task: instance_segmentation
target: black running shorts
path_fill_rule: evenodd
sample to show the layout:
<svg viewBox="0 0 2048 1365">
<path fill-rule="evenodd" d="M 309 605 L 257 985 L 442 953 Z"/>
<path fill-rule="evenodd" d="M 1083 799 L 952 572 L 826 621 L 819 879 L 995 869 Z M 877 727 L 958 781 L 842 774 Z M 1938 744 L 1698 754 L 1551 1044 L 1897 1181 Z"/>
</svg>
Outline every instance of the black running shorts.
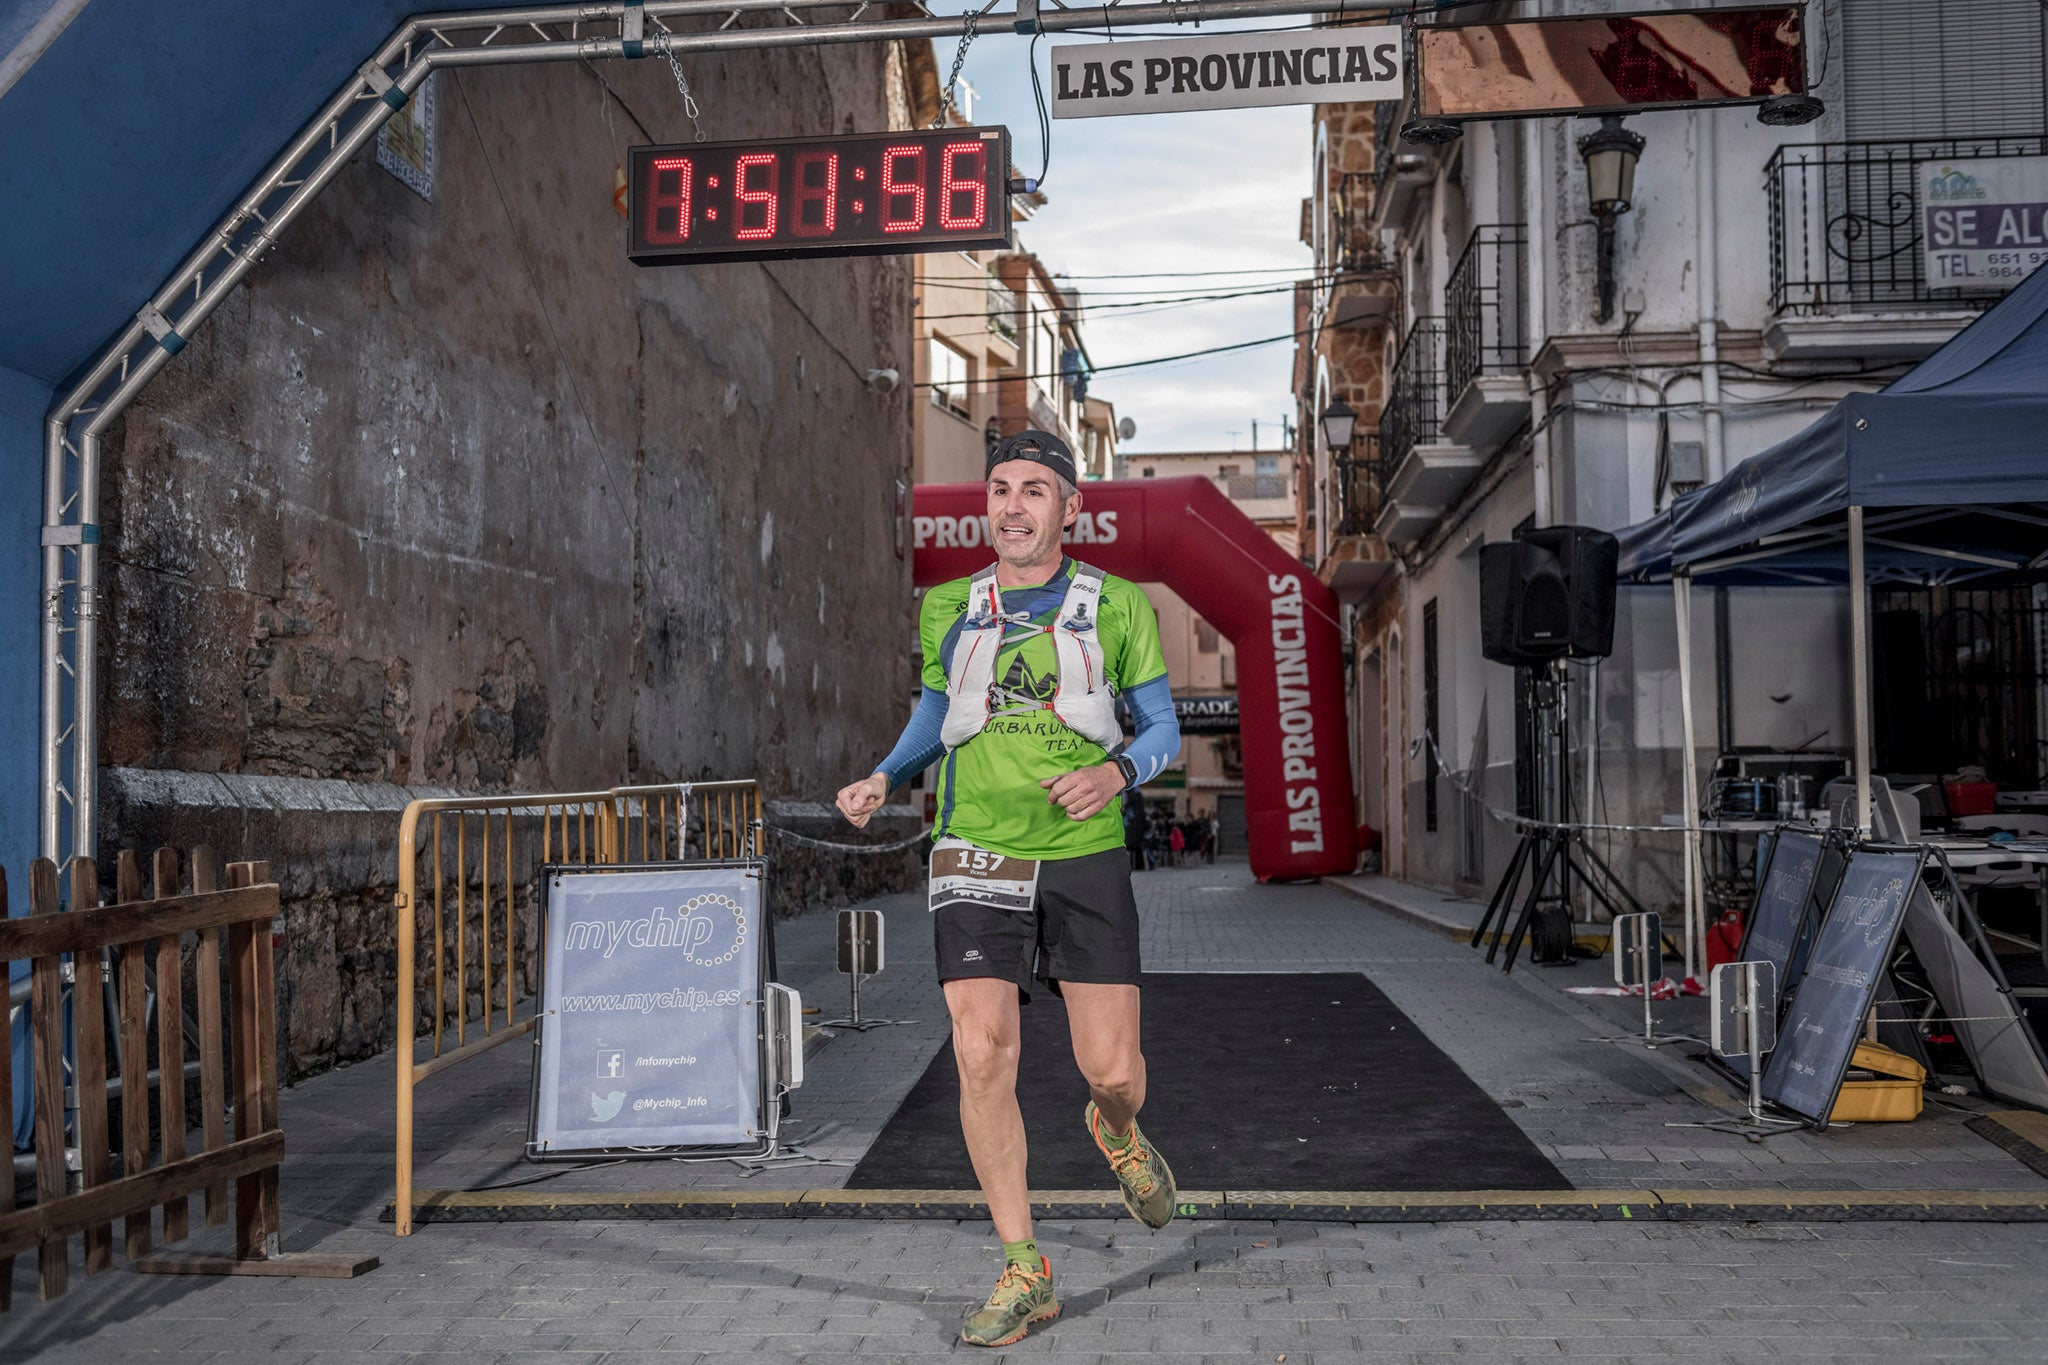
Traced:
<svg viewBox="0 0 2048 1365">
<path fill-rule="evenodd" d="M 932 912 L 939 981 L 987 977 L 1013 980 L 1027 1004 L 1034 976 L 1058 995 L 1061 981 L 1092 984 L 1140 984 L 1139 927 L 1127 851 L 1119 848 L 1076 858 L 1041 861 L 1035 910 L 1023 913 L 956 901 Z"/>
</svg>

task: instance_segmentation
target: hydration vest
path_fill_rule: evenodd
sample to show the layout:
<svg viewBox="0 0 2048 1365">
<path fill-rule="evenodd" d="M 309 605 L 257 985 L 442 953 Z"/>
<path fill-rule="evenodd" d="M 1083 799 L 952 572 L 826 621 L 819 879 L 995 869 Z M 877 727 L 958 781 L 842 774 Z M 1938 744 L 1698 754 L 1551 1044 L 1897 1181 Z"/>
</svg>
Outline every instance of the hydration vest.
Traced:
<svg viewBox="0 0 2048 1365">
<path fill-rule="evenodd" d="M 967 613 L 954 646 L 947 687 L 948 707 L 941 738 L 948 751 L 956 749 L 981 732 L 995 714 L 1043 708 L 1077 733 L 1110 751 L 1122 743 L 1122 728 L 1115 715 L 1114 697 L 1105 674 L 1103 651 L 1097 629 L 1104 572 L 1077 562 L 1063 601 L 1050 627 L 1030 627 L 1030 613 L 1005 614 L 993 566 L 976 577 L 969 588 Z M 1058 663 L 1054 697 L 1049 703 L 1007 692 L 995 677 L 996 660 L 1011 627 L 1026 627 L 1051 633 Z"/>
</svg>

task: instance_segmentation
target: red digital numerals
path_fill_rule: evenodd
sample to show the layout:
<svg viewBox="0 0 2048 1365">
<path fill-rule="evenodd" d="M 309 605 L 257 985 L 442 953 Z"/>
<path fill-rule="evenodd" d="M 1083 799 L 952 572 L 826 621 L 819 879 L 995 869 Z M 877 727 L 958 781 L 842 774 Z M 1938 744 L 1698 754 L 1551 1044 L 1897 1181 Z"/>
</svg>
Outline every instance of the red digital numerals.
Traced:
<svg viewBox="0 0 2048 1365">
<path fill-rule="evenodd" d="M 831 236 L 837 228 L 838 154 L 826 152 L 804 152 L 795 159 L 794 216 L 792 230 L 795 236 L 811 238 Z"/>
<path fill-rule="evenodd" d="M 982 139 L 899 138 L 888 142 L 795 144 L 775 150 L 675 149 L 679 154 L 652 154 L 642 165 L 636 226 L 640 247 L 717 250 L 724 246 L 806 243 L 805 252 L 843 239 L 850 248 L 894 238 L 908 249 L 911 239 L 989 232 L 999 192 L 990 185 L 1001 144 Z"/>
<path fill-rule="evenodd" d="M 948 232 L 980 228 L 987 214 L 986 145 L 978 141 L 949 144 L 943 149 L 941 160 L 940 203 L 940 227 Z"/>
<path fill-rule="evenodd" d="M 690 230 L 692 163 L 688 157 L 656 158 L 651 164 L 643 230 L 646 242 L 651 245 L 672 245 L 688 242 Z"/>
<path fill-rule="evenodd" d="M 887 233 L 921 232 L 926 224 L 925 149 L 922 145 L 899 145 L 886 148 L 882 153 L 881 178 L 882 230 Z M 907 176 L 899 174 L 900 168 L 907 163 L 910 169 Z"/>
<path fill-rule="evenodd" d="M 738 240 L 761 240 L 773 237 L 777 228 L 778 204 L 776 167 L 779 157 L 770 153 L 755 153 L 738 157 L 735 162 L 733 195 L 734 199 L 734 237 Z M 749 184 L 764 180 L 765 187 Z M 765 176 L 755 176 L 755 171 L 765 171 Z"/>
</svg>

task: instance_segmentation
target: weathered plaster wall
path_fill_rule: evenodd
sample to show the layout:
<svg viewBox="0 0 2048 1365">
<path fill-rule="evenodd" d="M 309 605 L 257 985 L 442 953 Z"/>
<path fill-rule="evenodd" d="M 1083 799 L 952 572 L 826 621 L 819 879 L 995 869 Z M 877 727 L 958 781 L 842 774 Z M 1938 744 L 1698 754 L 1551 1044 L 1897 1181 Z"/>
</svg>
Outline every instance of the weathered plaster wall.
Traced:
<svg viewBox="0 0 2048 1365">
<path fill-rule="evenodd" d="M 640 270 L 626 263 L 611 181 L 628 145 L 691 135 L 666 66 L 652 62 L 489 69 L 439 76 L 438 181 L 430 204 L 360 157 L 134 406 L 112 436 L 106 513 L 103 760 L 110 767 L 494 790 L 558 790 L 699 777 L 758 776 L 770 797 L 821 800 L 887 749 L 914 686 L 900 645 L 911 628 L 908 565 L 895 519 L 895 481 L 909 478 L 908 395 L 868 392 L 866 368 L 911 369 L 910 257 Z M 360 1055 L 377 1044 L 376 1011 L 387 1006 L 396 816 L 302 811 L 222 855 L 269 858 L 288 882 L 288 940 L 340 940 L 349 952 L 287 956 L 280 994 L 320 1004 L 287 1021 L 294 1068 Z M 879 129 L 908 123 L 904 58 L 894 46 L 868 45 L 698 60 L 689 71 L 710 133 L 720 138 Z M 820 898 L 902 882 L 915 862 L 892 857 L 781 879 Z M 141 802 L 107 830 L 145 844 L 175 832 Z"/>
</svg>

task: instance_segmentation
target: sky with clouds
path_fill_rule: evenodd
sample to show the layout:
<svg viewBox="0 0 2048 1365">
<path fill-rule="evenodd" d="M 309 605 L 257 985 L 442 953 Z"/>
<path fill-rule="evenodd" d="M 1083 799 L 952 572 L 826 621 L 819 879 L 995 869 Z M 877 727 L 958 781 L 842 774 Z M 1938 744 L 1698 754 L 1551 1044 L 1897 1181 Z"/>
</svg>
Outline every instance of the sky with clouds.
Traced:
<svg viewBox="0 0 2048 1365">
<path fill-rule="evenodd" d="M 1093 364 L 1104 367 L 1290 333 L 1293 327 L 1290 279 L 1307 274 L 1311 257 L 1299 240 L 1300 203 L 1311 183 L 1311 107 L 1292 107 L 1054 120 L 1046 206 L 1018 228 L 1018 241 L 1084 292 L 1084 334 Z M 1251 449 L 1255 420 L 1261 449 L 1281 447 L 1280 419 L 1291 416 L 1291 344 L 1285 341 L 1213 357 L 1099 374 L 1089 389 L 1137 424 L 1128 452 Z M 1036 176 L 1042 152 L 1027 60 L 1029 40 L 1004 30 L 980 35 L 970 49 L 962 75 L 975 92 L 974 122 L 1010 128 L 1013 159 L 1021 175 Z M 1105 41 L 1100 35 L 1047 35 L 1037 44 L 1041 80 L 1048 81 L 1052 46 Z M 1156 306 L 1147 299 L 1193 293 L 1246 293 L 1233 299 Z M 934 42 L 941 80 L 951 68 L 957 39 Z M 1191 36 L 1196 30 L 1182 26 L 1153 36 Z M 1152 278 L 1104 278 L 1160 271 Z M 1193 272 L 1245 271 L 1233 276 Z"/>
</svg>

